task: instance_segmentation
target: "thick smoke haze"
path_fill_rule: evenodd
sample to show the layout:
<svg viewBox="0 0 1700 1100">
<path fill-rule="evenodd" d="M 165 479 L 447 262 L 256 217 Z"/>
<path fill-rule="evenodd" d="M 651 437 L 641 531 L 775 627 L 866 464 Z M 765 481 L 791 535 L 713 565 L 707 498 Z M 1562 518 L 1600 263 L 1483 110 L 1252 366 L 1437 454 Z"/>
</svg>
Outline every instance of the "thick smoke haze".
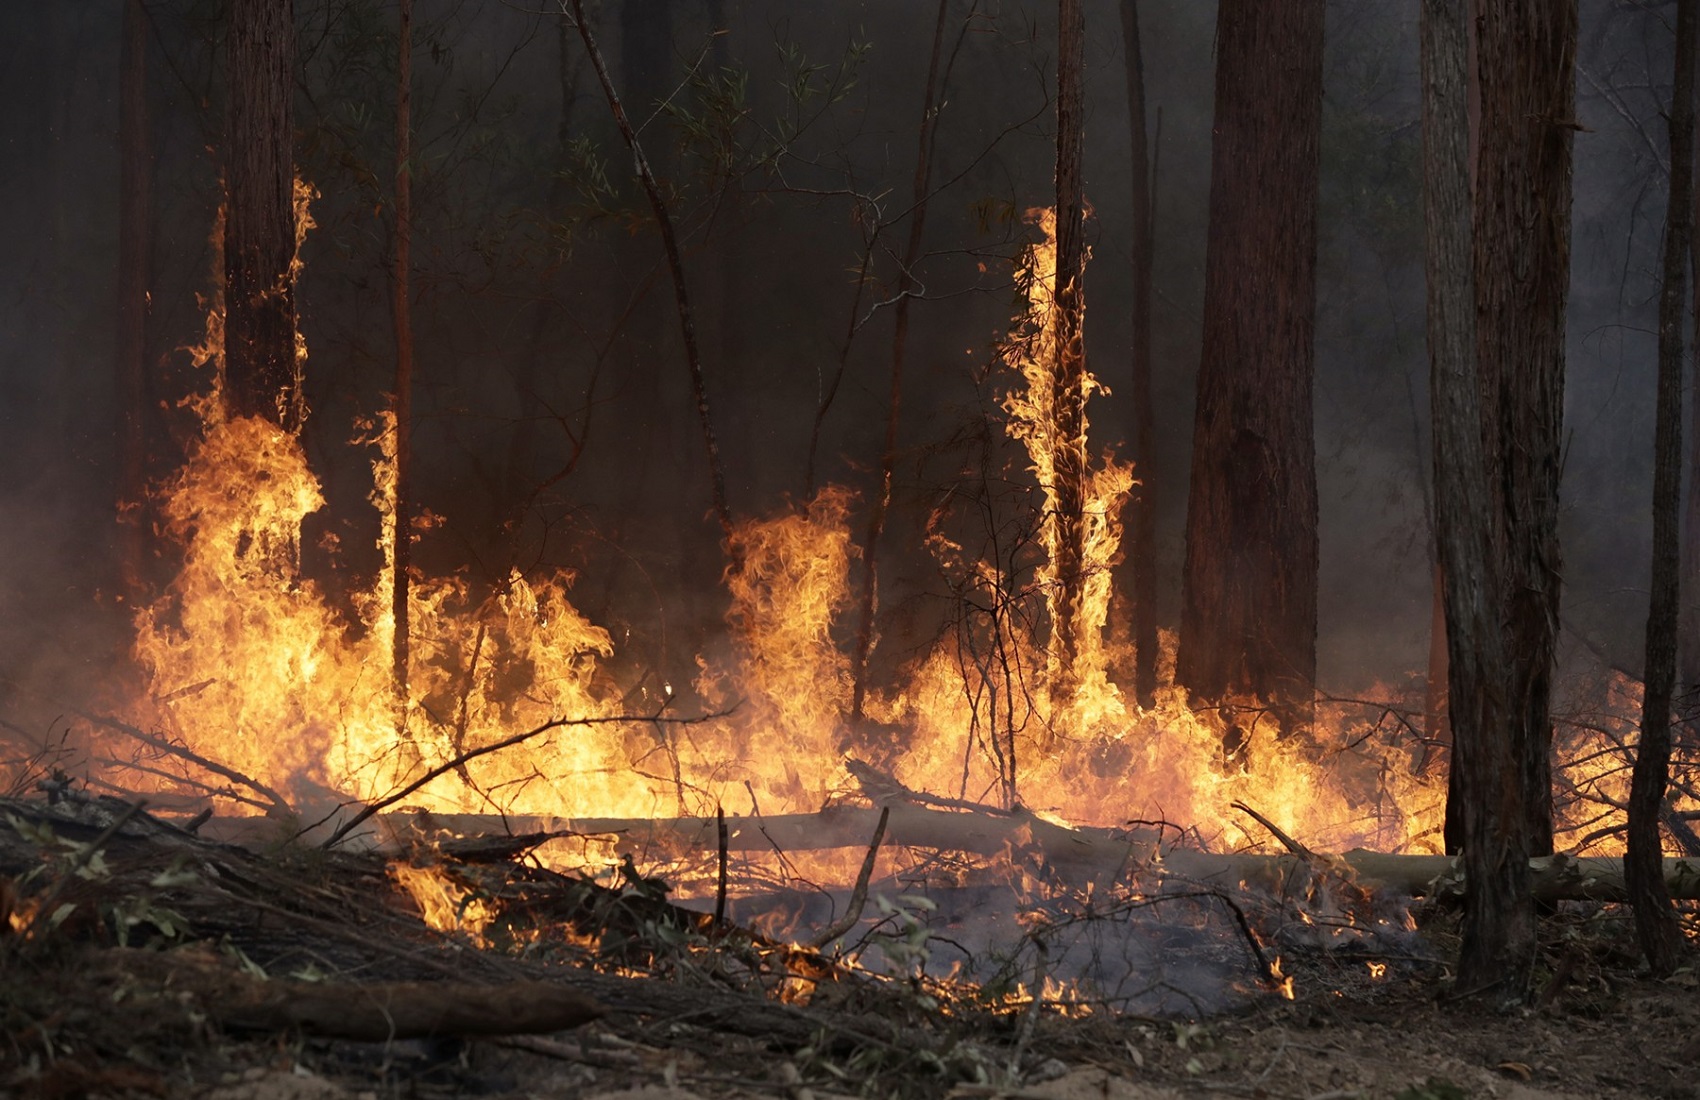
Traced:
<svg viewBox="0 0 1700 1100">
<path fill-rule="evenodd" d="M 436 518 L 417 549 L 421 567 L 495 585 L 511 570 L 573 569 L 578 606 L 615 636 L 617 678 L 688 683 L 724 612 L 718 529 L 665 266 L 646 206 L 578 42 L 551 12 L 493 0 L 418 0 L 415 45 L 418 502 Z M 733 513 L 758 517 L 806 497 L 812 448 L 815 485 L 845 484 L 867 500 L 876 483 L 891 355 L 891 294 L 903 245 L 934 7 L 915 3 L 610 0 L 595 6 L 601 43 L 680 221 Z M 125 608 L 117 596 L 115 337 L 118 251 L 120 2 L 5 4 L 0 23 L 0 670 L 9 687 L 0 717 L 36 737 L 93 688 L 124 681 Z M 1427 420 L 1415 5 L 1388 0 L 1329 4 L 1315 401 L 1322 528 L 1320 686 L 1338 695 L 1413 684 L 1426 663 L 1430 612 Z M 911 326 L 894 513 L 884 542 L 880 670 L 887 673 L 936 633 L 943 587 L 923 546 L 927 523 L 966 469 L 1023 484 L 1022 458 L 989 422 L 1009 381 L 994 355 L 1015 307 L 1011 262 L 1032 234 L 1022 212 L 1052 202 L 1054 5 L 959 0 L 950 6 L 934 183 Z M 1566 649 L 1637 670 L 1647 589 L 1657 262 L 1664 210 L 1664 119 L 1671 56 L 1666 7 L 1582 3 L 1564 507 Z M 298 299 L 308 359 L 306 448 L 330 498 L 304 539 L 309 573 L 351 584 L 378 569 L 367 449 L 348 442 L 383 403 L 393 359 L 389 295 L 394 9 L 374 0 L 298 0 L 297 164 L 319 193 Z M 177 402 L 203 385 L 180 348 L 200 338 L 201 295 L 212 285 L 223 110 L 222 5 L 212 0 L 150 0 L 147 70 L 153 197 L 148 358 L 154 388 L 148 471 L 157 482 L 177 467 L 194 426 Z M 1214 4 L 1189 0 L 1140 3 L 1156 169 L 1155 401 L 1157 490 L 1163 622 L 1176 619 L 1209 193 Z M 1112 391 L 1091 403 L 1094 448 L 1128 453 L 1129 170 L 1126 80 L 1117 5 L 1088 2 L 1089 366 Z M 152 580 L 170 574 L 165 546 Z"/>
</svg>

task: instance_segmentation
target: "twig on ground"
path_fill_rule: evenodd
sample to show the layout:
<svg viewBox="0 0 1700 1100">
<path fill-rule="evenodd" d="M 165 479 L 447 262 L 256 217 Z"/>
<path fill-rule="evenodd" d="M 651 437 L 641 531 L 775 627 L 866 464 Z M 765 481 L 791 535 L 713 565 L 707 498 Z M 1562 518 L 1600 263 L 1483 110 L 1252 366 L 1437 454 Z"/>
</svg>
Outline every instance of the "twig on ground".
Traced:
<svg viewBox="0 0 1700 1100">
<path fill-rule="evenodd" d="M 1271 820 L 1241 801 L 1233 801 L 1230 807 L 1245 813 L 1266 829 L 1291 853 L 1306 859 L 1314 859 L 1314 853 L 1304 845 L 1294 839 L 1274 824 Z"/>
<path fill-rule="evenodd" d="M 815 938 L 813 946 L 820 949 L 851 930 L 859 920 L 866 903 L 869 883 L 886 830 L 890 812 L 889 807 L 883 807 L 874 833 L 858 875 L 852 894 L 845 912 Z"/>
<path fill-rule="evenodd" d="M 719 927 L 724 924 L 727 893 L 728 863 L 728 848 L 729 836 L 723 806 L 717 802 L 716 807 L 718 852 L 716 902 L 714 913 L 714 926 Z"/>
</svg>

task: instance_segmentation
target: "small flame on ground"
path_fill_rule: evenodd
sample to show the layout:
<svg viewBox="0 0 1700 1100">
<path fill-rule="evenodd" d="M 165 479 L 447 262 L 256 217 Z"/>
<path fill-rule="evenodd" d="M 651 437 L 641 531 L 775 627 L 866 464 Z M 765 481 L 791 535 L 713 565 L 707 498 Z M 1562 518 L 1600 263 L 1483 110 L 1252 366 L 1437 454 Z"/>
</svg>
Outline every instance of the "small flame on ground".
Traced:
<svg viewBox="0 0 1700 1100">
<path fill-rule="evenodd" d="M 413 898 L 425 923 L 437 931 L 462 934 L 479 946 L 487 946 L 485 931 L 498 914 L 493 906 L 469 887 L 455 880 L 439 867 L 394 863 L 388 868 L 392 879 Z"/>
</svg>

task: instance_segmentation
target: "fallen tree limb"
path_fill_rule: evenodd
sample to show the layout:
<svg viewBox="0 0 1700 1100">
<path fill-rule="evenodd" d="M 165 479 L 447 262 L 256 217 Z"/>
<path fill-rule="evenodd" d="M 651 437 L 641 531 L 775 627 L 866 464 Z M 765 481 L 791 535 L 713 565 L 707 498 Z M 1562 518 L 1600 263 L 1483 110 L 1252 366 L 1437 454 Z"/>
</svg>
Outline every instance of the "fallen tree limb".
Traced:
<svg viewBox="0 0 1700 1100">
<path fill-rule="evenodd" d="M 1461 867 L 1456 858 L 1439 855 L 1389 854 L 1357 849 L 1336 856 L 1343 872 L 1351 874 L 1358 882 L 1412 896 L 1461 897 L 1467 891 Z M 1621 858 L 1611 857 L 1576 857 L 1562 854 L 1531 859 L 1532 889 L 1537 899 L 1544 901 L 1575 900 L 1623 901 L 1627 899 Z M 1175 850 L 1164 853 L 1162 864 L 1166 869 L 1209 883 L 1262 880 L 1275 881 L 1307 866 L 1299 856 L 1202 852 L 1191 850 Z M 1700 860 L 1672 857 L 1664 859 L 1665 878 L 1674 899 L 1700 901 Z"/>
<path fill-rule="evenodd" d="M 270 787 L 227 766 L 194 752 L 185 746 L 147 732 L 113 717 L 80 710 L 75 713 L 87 721 L 125 735 L 143 744 L 187 761 L 203 769 L 257 793 L 266 799 L 272 810 L 286 814 L 290 811 L 288 802 L 281 794 Z"/>
<path fill-rule="evenodd" d="M 1138 832 L 1131 839 L 1107 829 L 1069 828 L 1020 810 L 1006 814 L 943 811 L 897 802 L 880 808 L 834 807 L 816 813 L 726 818 L 728 851 L 745 852 L 865 849 L 883 813 L 889 811 L 885 846 L 918 847 L 991 855 L 1035 847 L 1052 867 L 1074 878 L 1077 871 L 1093 877 L 1114 873 L 1128 863 L 1149 858 L 1156 850 L 1156 833 Z M 717 817 L 645 818 L 574 818 L 516 815 L 437 814 L 423 812 L 385 817 L 395 840 L 405 846 L 419 838 L 443 831 L 461 837 L 494 833 L 547 834 L 557 837 L 607 836 L 617 839 L 620 850 L 656 855 L 715 851 L 719 846 Z"/>
<path fill-rule="evenodd" d="M 513 747 L 556 729 L 641 722 L 693 725 L 726 716 L 727 711 L 690 718 L 624 715 L 572 718 L 553 718 L 533 728 L 464 752 L 428 770 L 392 794 L 368 804 L 336 828 L 320 847 L 327 850 L 334 847 L 353 831 L 373 816 L 405 799 L 432 781 L 451 771 L 459 770 L 472 760 Z"/>
<path fill-rule="evenodd" d="M 885 845 L 990 854 L 1030 850 L 1056 872 L 1074 881 L 1114 879 L 1139 870 L 1166 871 L 1214 885 L 1256 879 L 1274 881 L 1302 870 L 1314 861 L 1333 862 L 1360 881 L 1412 896 L 1461 896 L 1464 886 L 1456 860 L 1442 855 L 1391 854 L 1356 849 L 1334 857 L 1211 852 L 1182 848 L 1159 848 L 1154 831 L 1120 835 L 1108 829 L 1069 828 L 1021 811 L 1005 814 L 951 812 L 900 803 L 890 805 Z M 716 817 L 659 819 L 447 815 L 419 813 L 386 818 L 398 840 L 443 830 L 461 836 L 510 830 L 563 837 L 606 836 L 615 838 L 620 850 L 658 855 L 716 851 L 719 845 Z M 734 852 L 863 849 L 883 810 L 839 806 L 813 814 L 727 818 L 727 849 Z M 1619 858 L 1558 855 L 1531 860 L 1534 893 L 1542 900 L 1624 900 L 1622 862 Z M 1700 860 L 1674 857 L 1665 859 L 1666 881 L 1677 900 L 1700 900 Z"/>
<path fill-rule="evenodd" d="M 118 979 L 120 989 L 136 982 L 191 997 L 199 1011 L 228 1031 L 301 1032 L 322 1037 L 374 1042 L 431 1037 L 482 1037 L 550 1033 L 579 1026 L 604 1015 L 607 1009 L 589 993 L 566 982 L 539 980 L 534 977 L 472 982 L 460 975 L 437 981 L 321 981 L 269 980 L 236 968 L 228 957 L 203 944 L 165 952 L 112 947 L 89 958 L 90 968 Z"/>
</svg>

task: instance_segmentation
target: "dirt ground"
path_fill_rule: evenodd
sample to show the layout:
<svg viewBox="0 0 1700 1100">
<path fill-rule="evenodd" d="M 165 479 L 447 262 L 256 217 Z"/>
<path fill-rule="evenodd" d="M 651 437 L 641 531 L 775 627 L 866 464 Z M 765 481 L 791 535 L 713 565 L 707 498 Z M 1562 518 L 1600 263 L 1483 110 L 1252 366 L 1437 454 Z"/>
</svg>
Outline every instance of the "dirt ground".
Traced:
<svg viewBox="0 0 1700 1100">
<path fill-rule="evenodd" d="M 1700 1097 L 1700 978 L 1691 966 L 1663 983 L 1640 978 L 1627 919 L 1612 907 L 1573 905 L 1545 921 L 1535 1006 L 1509 1015 L 1448 1000 L 1444 964 L 1455 947 L 1455 914 L 1420 910 L 1422 950 L 1407 957 L 1290 956 L 1295 1000 L 1254 985 L 1235 1011 L 1204 1019 L 1064 1015 L 1039 1007 L 992 1008 L 857 974 L 832 974 L 831 960 L 723 932 L 640 891 L 611 891 L 558 875 L 504 868 L 502 904 L 555 937 L 481 947 L 424 926 L 375 858 L 299 851 L 243 852 L 130 825 L 116 831 L 11 803 L 0 820 L 0 1070 L 0 1095 L 24 1097 L 174 1097 L 333 1100 L 455 1097 L 680 1100 L 750 1097 L 827 1100 L 845 1096 L 1122 1100 L 1201 1096 L 1389 1100 Z M 312 1017 L 270 1024 L 233 1005 L 341 989 L 352 1007 L 369 990 L 451 982 L 520 999 L 545 984 L 578 990 L 602 1004 L 602 1016 L 580 1027 L 478 1037 L 336 1038 Z M 799 974 L 816 994 L 798 1003 Z"/>
</svg>

